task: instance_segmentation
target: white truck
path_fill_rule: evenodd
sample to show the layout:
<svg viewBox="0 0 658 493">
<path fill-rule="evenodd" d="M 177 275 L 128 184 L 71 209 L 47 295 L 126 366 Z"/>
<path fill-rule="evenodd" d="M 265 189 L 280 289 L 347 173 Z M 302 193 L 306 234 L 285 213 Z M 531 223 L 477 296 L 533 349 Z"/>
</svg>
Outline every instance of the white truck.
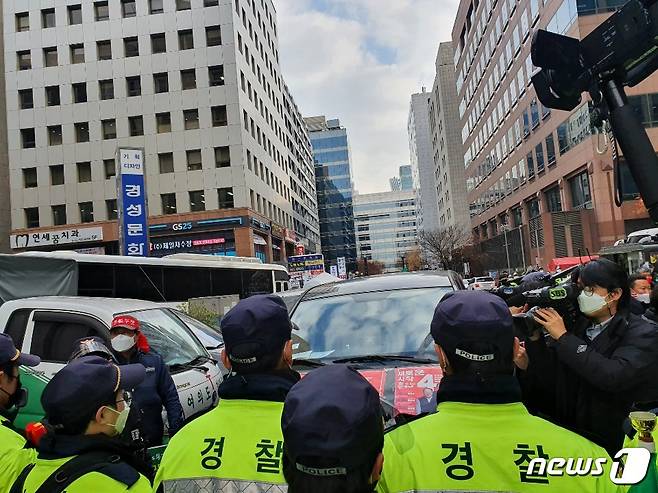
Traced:
<svg viewBox="0 0 658 493">
<path fill-rule="evenodd" d="M 109 328 L 115 315 L 130 314 L 139 320 L 151 347 L 161 355 L 169 368 L 178 391 L 186 420 L 215 406 L 218 399 L 218 387 L 222 379 L 222 365 L 210 357 L 209 353 L 177 311 L 152 302 L 127 299 L 71 297 L 54 296 L 26 298 L 6 302 L 0 306 L 0 331 L 9 334 L 21 351 L 41 356 L 42 363 L 34 368 L 22 368 L 22 383 L 29 391 L 28 405 L 22 409 L 15 423 L 21 428 L 31 421 L 37 421 L 43 417 L 43 409 L 40 403 L 41 392 L 52 376 L 66 364 L 73 350 L 74 342 L 78 339 L 90 336 L 99 336 L 109 342 Z"/>
</svg>

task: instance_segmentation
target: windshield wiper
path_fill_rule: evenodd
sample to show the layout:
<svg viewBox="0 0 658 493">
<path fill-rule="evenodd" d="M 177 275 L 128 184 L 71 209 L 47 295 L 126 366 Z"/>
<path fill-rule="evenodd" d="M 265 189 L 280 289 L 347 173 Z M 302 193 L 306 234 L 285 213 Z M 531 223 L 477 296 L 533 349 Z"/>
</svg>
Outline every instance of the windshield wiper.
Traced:
<svg viewBox="0 0 658 493">
<path fill-rule="evenodd" d="M 293 357 L 293 366 L 296 365 L 306 366 L 315 368 L 325 366 L 326 364 L 319 360 L 313 359 L 306 359 L 302 358 L 298 359 Z"/>
<path fill-rule="evenodd" d="M 198 370 L 206 373 L 210 370 L 204 366 L 200 366 L 195 364 L 201 357 L 205 360 L 209 358 L 204 356 L 200 356 L 187 363 L 178 363 L 170 365 L 169 368 L 171 372 L 175 372 L 183 370 Z"/>
<path fill-rule="evenodd" d="M 361 356 L 355 356 L 338 359 L 331 361 L 334 363 L 350 363 L 373 362 L 377 362 L 384 363 L 390 361 L 398 361 L 421 364 L 438 364 L 437 361 L 425 358 L 418 358 L 413 356 L 395 355 L 365 355 Z"/>
</svg>

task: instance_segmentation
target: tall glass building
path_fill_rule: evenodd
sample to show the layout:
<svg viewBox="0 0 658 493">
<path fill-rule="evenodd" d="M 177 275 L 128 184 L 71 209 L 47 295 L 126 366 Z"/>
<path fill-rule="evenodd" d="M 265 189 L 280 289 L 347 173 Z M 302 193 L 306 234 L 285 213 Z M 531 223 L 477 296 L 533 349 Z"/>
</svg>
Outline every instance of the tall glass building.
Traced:
<svg viewBox="0 0 658 493">
<path fill-rule="evenodd" d="M 340 126 L 339 119 L 327 120 L 325 116 L 305 118 L 313 151 L 314 159 L 322 251 L 325 258 L 325 266 L 328 272 L 331 265 L 337 265 L 337 258 L 345 257 L 348 272 L 356 271 L 356 246 L 353 207 L 353 191 L 349 149 L 346 129 Z"/>
</svg>

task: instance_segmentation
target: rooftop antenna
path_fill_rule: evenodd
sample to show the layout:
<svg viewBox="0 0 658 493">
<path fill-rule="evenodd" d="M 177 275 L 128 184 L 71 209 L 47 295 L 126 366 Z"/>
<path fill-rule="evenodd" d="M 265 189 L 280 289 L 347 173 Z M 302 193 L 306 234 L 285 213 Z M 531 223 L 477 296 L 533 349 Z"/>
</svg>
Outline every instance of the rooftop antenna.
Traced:
<svg viewBox="0 0 658 493">
<path fill-rule="evenodd" d="M 592 261 L 593 260 L 591 256 L 588 248 L 586 248 L 586 252 L 589 259 L 589 261 Z"/>
</svg>

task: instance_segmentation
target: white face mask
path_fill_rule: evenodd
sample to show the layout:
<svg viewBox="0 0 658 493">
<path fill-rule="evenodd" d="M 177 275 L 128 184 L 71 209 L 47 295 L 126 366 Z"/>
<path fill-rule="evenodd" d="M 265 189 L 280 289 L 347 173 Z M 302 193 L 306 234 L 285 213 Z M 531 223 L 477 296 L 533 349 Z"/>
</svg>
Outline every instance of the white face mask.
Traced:
<svg viewBox="0 0 658 493">
<path fill-rule="evenodd" d="M 128 418 L 130 411 L 130 405 L 125 405 L 123 411 L 118 411 L 110 407 L 106 408 L 119 415 L 114 425 L 108 424 L 109 426 L 113 426 L 117 432 L 117 434 L 121 434 L 125 428 Z"/>
<path fill-rule="evenodd" d="M 635 296 L 635 299 L 641 302 L 646 304 L 650 304 L 650 294 L 648 293 L 642 293 L 644 294 L 639 294 Z"/>
<path fill-rule="evenodd" d="M 120 334 L 111 339 L 111 344 L 114 350 L 118 352 L 122 352 L 130 350 L 136 343 L 134 337 L 128 336 L 129 335 Z"/>
<path fill-rule="evenodd" d="M 584 292 L 581 292 L 578 297 L 578 302 L 579 308 L 582 313 L 586 315 L 590 315 L 597 312 L 607 305 L 606 299 L 603 297 L 595 293 L 589 295 Z"/>
</svg>

